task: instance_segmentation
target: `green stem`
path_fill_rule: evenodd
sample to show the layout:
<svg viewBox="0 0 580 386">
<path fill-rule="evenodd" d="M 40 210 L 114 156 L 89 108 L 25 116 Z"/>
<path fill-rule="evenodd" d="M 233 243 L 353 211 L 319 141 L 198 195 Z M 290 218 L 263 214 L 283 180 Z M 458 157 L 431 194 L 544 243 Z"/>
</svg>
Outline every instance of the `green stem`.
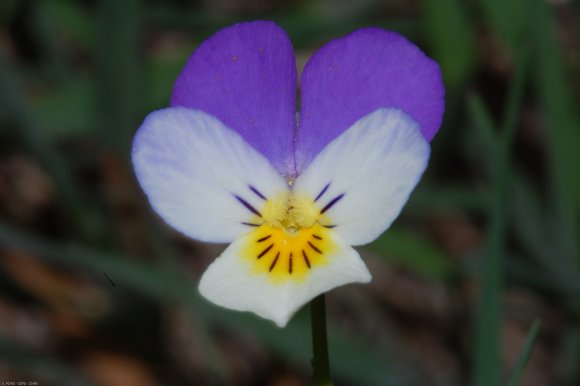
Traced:
<svg viewBox="0 0 580 386">
<path fill-rule="evenodd" d="M 312 365 L 314 370 L 313 377 L 314 386 L 332 386 L 330 379 L 328 352 L 326 325 L 325 304 L 324 295 L 322 294 L 312 300 L 310 304 L 312 329 L 313 355 Z"/>
<path fill-rule="evenodd" d="M 535 319 L 528 333 L 523 349 L 515 369 L 514 373 L 509 381 L 508 386 L 518 386 L 520 382 L 523 372 L 530 357 L 533 351 L 540 330 L 541 324 L 540 319 Z"/>
</svg>

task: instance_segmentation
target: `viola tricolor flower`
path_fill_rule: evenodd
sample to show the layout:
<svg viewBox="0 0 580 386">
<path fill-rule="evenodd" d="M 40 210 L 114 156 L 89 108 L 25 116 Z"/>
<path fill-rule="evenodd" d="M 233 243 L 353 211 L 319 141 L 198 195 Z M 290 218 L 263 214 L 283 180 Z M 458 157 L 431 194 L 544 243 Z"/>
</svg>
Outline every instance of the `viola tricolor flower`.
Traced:
<svg viewBox="0 0 580 386">
<path fill-rule="evenodd" d="M 169 224 L 187 236 L 205 242 L 231 243 L 202 276 L 199 288 L 202 295 L 217 305 L 236 310 L 253 312 L 283 327 L 298 309 L 314 297 L 335 287 L 354 282 L 370 282 L 371 276 L 359 255 L 351 246 L 367 244 L 377 238 L 397 217 L 426 167 L 430 151 L 429 143 L 439 128 L 444 108 L 444 91 L 439 66 L 414 45 L 397 33 L 375 28 L 365 28 L 329 43 L 316 52 L 305 67 L 301 78 L 299 115 L 297 111 L 297 74 L 292 46 L 285 32 L 272 22 L 258 21 L 238 24 L 220 31 L 201 44 L 192 55 L 175 84 L 170 107 L 153 112 L 147 117 L 134 138 L 132 159 L 138 180 L 155 211 Z"/>
</svg>

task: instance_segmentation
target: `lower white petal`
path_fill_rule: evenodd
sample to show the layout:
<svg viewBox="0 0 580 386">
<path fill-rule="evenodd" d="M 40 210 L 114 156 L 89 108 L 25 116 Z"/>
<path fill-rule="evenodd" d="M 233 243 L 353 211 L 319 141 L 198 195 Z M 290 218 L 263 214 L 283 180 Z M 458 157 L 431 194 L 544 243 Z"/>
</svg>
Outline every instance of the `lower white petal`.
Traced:
<svg viewBox="0 0 580 386">
<path fill-rule="evenodd" d="M 284 327 L 295 312 L 316 296 L 338 286 L 355 282 L 365 283 L 371 281 L 371 276 L 357 252 L 349 246 L 337 235 L 327 231 L 325 237 L 331 238 L 327 241 L 332 245 L 332 252 L 326 255 L 323 263 L 317 264 L 310 261 L 302 274 L 296 270 L 292 273 L 292 263 L 287 256 L 281 256 L 275 252 L 276 248 L 266 248 L 269 252 L 264 256 L 248 253 L 248 246 L 255 242 L 256 235 L 246 235 L 232 243 L 208 268 L 201 278 L 199 289 L 202 295 L 215 304 L 238 311 L 250 311 L 264 318 L 272 320 L 280 327 Z M 261 268 L 274 265 L 278 268 L 276 273 Z M 295 268 L 302 256 L 294 256 Z"/>
<path fill-rule="evenodd" d="M 308 167 L 303 174 L 298 177 L 293 186 L 294 191 L 298 193 L 307 193 L 315 202 L 326 219 L 325 224 L 338 234 L 350 245 L 361 245 L 372 241 L 388 228 L 398 215 L 427 166 L 430 152 L 430 148 L 415 120 L 400 109 L 384 108 L 379 109 L 357 121 L 354 125 L 326 146 Z"/>
<path fill-rule="evenodd" d="M 252 229 L 247 223 L 256 222 L 256 213 L 264 204 L 267 199 L 288 189 L 287 183 L 270 164 L 267 159 L 245 142 L 240 135 L 228 128 L 216 118 L 199 110 L 177 107 L 160 110 L 150 113 L 134 137 L 132 159 L 138 181 L 158 214 L 169 224 L 186 235 L 202 241 L 217 242 L 229 242 Z"/>
</svg>

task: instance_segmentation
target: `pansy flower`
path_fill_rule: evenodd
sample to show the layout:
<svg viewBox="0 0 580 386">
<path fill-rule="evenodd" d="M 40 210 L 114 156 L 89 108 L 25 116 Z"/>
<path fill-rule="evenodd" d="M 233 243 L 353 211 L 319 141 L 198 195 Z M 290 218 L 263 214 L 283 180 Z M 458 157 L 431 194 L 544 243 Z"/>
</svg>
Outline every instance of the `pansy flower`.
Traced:
<svg viewBox="0 0 580 386">
<path fill-rule="evenodd" d="M 440 127 L 444 106 L 444 91 L 439 66 L 414 45 L 397 33 L 375 28 L 361 29 L 327 44 L 315 53 L 304 68 L 297 99 L 297 74 L 293 49 L 285 32 L 272 22 L 259 21 L 238 24 L 220 31 L 202 43 L 192 55 L 175 83 L 170 107 L 148 114 L 133 141 L 132 159 L 137 178 L 155 211 L 170 225 L 185 235 L 203 242 L 231 243 L 203 274 L 199 286 L 201 294 L 215 304 L 234 310 L 251 311 L 283 327 L 299 308 L 316 296 L 343 284 L 370 281 L 371 276 L 360 256 L 352 247 L 373 241 L 394 222 L 427 166 L 430 150 L 429 142 Z"/>
</svg>

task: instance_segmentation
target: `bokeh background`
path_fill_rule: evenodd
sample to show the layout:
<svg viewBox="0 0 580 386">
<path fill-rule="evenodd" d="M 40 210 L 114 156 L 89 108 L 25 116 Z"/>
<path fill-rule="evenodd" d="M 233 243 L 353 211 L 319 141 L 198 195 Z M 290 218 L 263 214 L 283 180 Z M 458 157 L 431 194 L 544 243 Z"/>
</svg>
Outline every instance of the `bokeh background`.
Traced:
<svg viewBox="0 0 580 386">
<path fill-rule="evenodd" d="M 0 0 L 0 380 L 45 386 L 262 385 L 309 385 L 311 349 L 308 310 L 302 310 L 284 330 L 253 316 L 220 309 L 201 299 L 195 287 L 202 272 L 225 246 L 201 244 L 178 235 L 153 214 L 136 183 L 128 158 L 131 138 L 146 113 L 167 105 L 174 80 L 193 48 L 218 29 L 242 20 L 273 19 L 287 31 L 295 46 L 299 70 L 318 47 L 361 26 L 378 26 L 402 32 L 441 64 L 447 89 L 445 122 L 434 142 L 430 167 L 396 224 L 376 242 L 359 249 L 375 278 L 370 285 L 352 285 L 332 291 L 327 297 L 331 369 L 336 385 L 515 385 L 514 372 L 526 352 L 526 337 L 537 338 L 520 384 L 528 386 L 580 385 L 580 256 L 579 252 L 580 164 L 580 126 L 578 98 L 580 87 L 580 4 L 571 1 L 541 0 L 286 1 L 244 0 L 190 1 L 182 0 Z M 537 334 L 531 329 L 534 319 L 542 322 Z"/>
</svg>

